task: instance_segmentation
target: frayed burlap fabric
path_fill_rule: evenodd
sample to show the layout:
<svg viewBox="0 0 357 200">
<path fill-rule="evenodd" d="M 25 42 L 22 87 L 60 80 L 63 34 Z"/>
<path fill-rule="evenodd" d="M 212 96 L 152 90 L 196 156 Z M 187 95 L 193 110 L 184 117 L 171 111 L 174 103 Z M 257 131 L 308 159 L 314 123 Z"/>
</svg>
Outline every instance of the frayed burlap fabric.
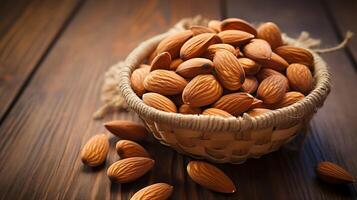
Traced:
<svg viewBox="0 0 357 200">
<path fill-rule="evenodd" d="M 303 47 L 311 50 L 314 57 L 315 67 L 314 72 L 315 86 L 313 91 L 302 100 L 290 106 L 272 111 L 256 117 L 251 117 L 245 113 L 242 117 L 223 118 L 215 116 L 193 115 L 186 115 L 175 113 L 170 113 L 157 110 L 147 105 L 135 94 L 130 85 L 130 78 L 132 71 L 148 57 L 162 39 L 173 33 L 184 30 L 193 24 L 206 25 L 208 20 L 196 17 L 182 20 L 166 33 L 158 35 L 142 43 L 130 53 L 124 62 L 120 62 L 112 67 L 106 72 L 102 98 L 105 103 L 94 115 L 95 118 L 100 118 L 110 110 L 125 109 L 129 108 L 137 113 L 145 122 L 155 137 L 162 143 L 170 146 L 180 152 L 198 158 L 203 158 L 215 162 L 226 163 L 224 162 L 237 163 L 243 163 L 247 158 L 260 156 L 276 150 L 282 145 L 293 139 L 297 134 L 299 129 L 305 125 L 320 106 L 322 106 L 330 90 L 330 76 L 326 64 L 321 57 L 312 50 L 310 48 L 319 44 L 319 40 L 311 39 L 307 33 L 304 31 L 298 39 L 292 39 L 284 34 L 283 39 L 286 44 Z"/>
</svg>

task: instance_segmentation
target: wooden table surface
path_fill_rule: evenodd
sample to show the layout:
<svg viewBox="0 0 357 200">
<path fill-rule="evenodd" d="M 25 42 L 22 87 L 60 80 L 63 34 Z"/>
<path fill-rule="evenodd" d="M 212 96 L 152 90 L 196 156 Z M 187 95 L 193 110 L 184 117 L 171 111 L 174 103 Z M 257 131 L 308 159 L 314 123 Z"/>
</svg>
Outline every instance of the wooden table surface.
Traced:
<svg viewBox="0 0 357 200">
<path fill-rule="evenodd" d="M 225 195 L 209 191 L 193 183 L 187 175 L 185 170 L 189 157 L 183 156 L 153 140 L 143 144 L 156 161 L 156 166 L 152 171 L 134 183 L 126 184 L 111 184 L 106 175 L 106 166 L 93 169 L 84 167 L 79 158 L 80 149 L 91 136 L 105 131 L 101 123 L 114 119 L 126 119 L 139 121 L 137 114 L 121 112 L 109 115 L 99 121 L 92 120 L 92 113 L 101 105 L 100 92 L 103 81 L 103 75 L 110 65 L 122 59 L 142 41 L 166 30 L 181 18 L 200 14 L 205 17 L 220 19 L 228 17 L 240 17 L 252 22 L 274 21 L 290 36 L 297 37 L 302 30 L 309 31 L 312 37 L 321 39 L 323 47 L 329 47 L 339 42 L 348 29 L 357 33 L 357 1 L 311 0 L 300 1 L 231 0 L 159 0 L 148 1 L 140 0 L 121 1 L 115 0 L 5 0 L 0 3 L 0 199 L 128 199 L 139 189 L 151 183 L 160 182 L 167 182 L 175 186 L 172 199 L 357 199 L 357 191 L 356 184 L 344 186 L 332 186 L 316 179 L 314 168 L 319 161 L 328 160 L 342 165 L 357 176 L 357 72 L 357 38 L 353 39 L 345 50 L 322 55 L 329 65 L 332 75 L 332 91 L 324 105 L 313 118 L 306 142 L 300 151 L 291 151 L 287 147 L 259 159 L 251 159 L 241 165 L 222 164 L 218 166 L 232 177 L 239 191 L 232 195 Z M 106 163 L 112 163 L 119 158 L 112 149 Z M 111 146 L 118 140 L 111 138 Z"/>
</svg>

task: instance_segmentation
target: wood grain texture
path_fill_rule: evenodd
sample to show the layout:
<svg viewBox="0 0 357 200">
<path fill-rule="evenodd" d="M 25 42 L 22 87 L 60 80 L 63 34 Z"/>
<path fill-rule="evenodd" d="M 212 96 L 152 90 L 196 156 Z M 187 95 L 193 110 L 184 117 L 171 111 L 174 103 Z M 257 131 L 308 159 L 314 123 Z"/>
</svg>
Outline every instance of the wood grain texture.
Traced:
<svg viewBox="0 0 357 200">
<path fill-rule="evenodd" d="M 324 105 L 313 118 L 310 130 L 302 151 L 295 153 L 284 149 L 258 160 L 252 160 L 243 165 L 227 167 L 227 171 L 235 171 L 232 175 L 236 178 L 241 191 L 251 191 L 239 195 L 243 199 L 264 199 L 267 195 L 274 199 L 346 199 L 357 198 L 356 185 L 335 187 L 325 184 L 315 179 L 314 167 L 319 161 L 328 160 L 338 163 L 348 168 L 353 174 L 357 174 L 357 160 L 352 152 L 357 152 L 357 137 L 356 133 L 357 127 L 356 121 L 357 117 L 356 106 L 351 104 L 351 99 L 357 98 L 357 92 L 354 88 L 357 84 L 357 76 L 350 61 L 343 50 L 322 56 L 329 65 L 332 76 L 332 90 Z M 279 25 L 282 31 L 293 37 L 297 37 L 300 32 L 304 30 L 310 32 L 311 36 L 322 40 L 324 46 L 331 46 L 339 42 L 323 7 L 319 1 L 282 1 L 243 0 L 239 1 L 228 1 L 227 11 L 228 17 L 242 17 L 252 22 L 273 21 Z M 251 180 L 249 184 L 245 183 L 246 180 Z"/>
<path fill-rule="evenodd" d="M 42 57 L 46 55 L 46 50 L 50 47 L 51 43 L 59 32 L 77 4 L 78 0 L 66 0 L 62 1 L 48 0 L 34 0 L 30 1 L 22 0 L 17 0 L 13 1 L 7 1 L 1 2 L 0 15 L 0 120 L 8 108 L 31 74 L 36 68 Z"/>
<path fill-rule="evenodd" d="M 150 183 L 159 182 L 167 182 L 175 185 L 174 199 L 191 199 L 191 196 L 201 196 L 197 191 L 209 197 L 211 193 L 202 189 L 196 191 L 197 187 L 193 183 L 186 184 L 185 168 L 187 161 L 168 147 L 164 147 L 154 140 L 143 144 L 156 161 L 156 166 L 151 172 L 134 183 L 122 185 L 118 184 L 111 184 L 106 174 L 106 166 L 99 167 L 94 169 L 84 167 L 79 158 L 80 149 L 91 136 L 105 131 L 102 125 L 103 122 L 112 118 L 133 120 L 140 121 L 134 113 L 119 113 L 100 121 L 93 121 L 92 114 L 101 104 L 99 96 L 105 70 L 112 64 L 125 57 L 139 42 L 166 30 L 183 17 L 191 16 L 201 13 L 206 17 L 219 18 L 218 7 L 218 1 L 142 1 L 138 0 L 124 1 L 101 1 L 91 0 L 85 2 L 51 50 L 46 58 L 41 64 L 23 93 L 0 127 L 0 195 L 0 199 L 128 199 L 137 191 Z M 113 147 L 110 152 L 107 163 L 114 163 L 118 158 Z M 110 143 L 114 146 L 117 139 L 111 138 Z"/>
</svg>

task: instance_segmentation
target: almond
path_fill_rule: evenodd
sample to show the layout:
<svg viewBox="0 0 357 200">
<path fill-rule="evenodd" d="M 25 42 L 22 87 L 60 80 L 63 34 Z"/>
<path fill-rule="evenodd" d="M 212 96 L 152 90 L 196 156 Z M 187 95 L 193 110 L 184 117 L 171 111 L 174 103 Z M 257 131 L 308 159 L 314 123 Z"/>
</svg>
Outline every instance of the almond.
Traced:
<svg viewBox="0 0 357 200">
<path fill-rule="evenodd" d="M 153 71 L 159 69 L 170 69 L 171 57 L 170 53 L 166 52 L 161 52 L 163 53 L 160 53 L 153 59 L 151 63 L 151 67 L 150 71 Z"/>
<path fill-rule="evenodd" d="M 204 110 L 202 114 L 205 115 L 221 116 L 224 117 L 233 117 L 232 115 L 225 111 L 217 108 L 206 108 L 208 109 Z"/>
<path fill-rule="evenodd" d="M 187 170 L 188 174 L 194 182 L 195 182 L 209 189 L 217 192 L 226 193 L 233 193 L 237 190 L 232 180 L 222 171 L 213 165 L 210 164 L 202 161 L 190 161 L 187 166 Z"/>
<path fill-rule="evenodd" d="M 221 28 L 221 21 L 217 20 L 210 20 L 208 23 L 208 27 L 212 29 L 216 32 L 217 32 L 217 33 L 221 31 L 220 26 Z"/>
<path fill-rule="evenodd" d="M 220 109 L 225 111 L 235 116 L 237 116 L 248 110 L 253 102 L 254 97 L 249 94 L 249 93 L 240 92 L 238 93 L 233 93 L 222 96 L 216 103 L 214 103 L 212 107 Z"/>
<path fill-rule="evenodd" d="M 110 132 L 115 135 L 119 137 L 119 138 L 137 141 L 145 140 L 143 139 L 147 138 L 148 132 L 145 127 L 144 125 L 132 121 L 122 120 L 115 120 L 108 122 L 104 123 L 105 128 Z"/>
<path fill-rule="evenodd" d="M 271 22 L 267 22 L 260 25 L 257 30 L 257 37 L 266 41 L 270 44 L 271 48 L 274 49 L 282 45 L 283 43 L 281 33 L 279 28 L 275 23 Z"/>
<path fill-rule="evenodd" d="M 149 93 L 145 93 L 142 98 L 143 102 L 148 105 L 159 110 L 167 112 L 171 112 L 176 113 L 177 111 L 176 105 L 168 98 L 160 94 L 156 93 L 151 93 L 151 92 Z"/>
<path fill-rule="evenodd" d="M 248 44 L 244 46 L 243 51 L 244 55 L 249 58 L 254 59 L 252 60 L 259 61 L 270 60 L 272 55 L 272 51 L 270 46 L 269 43 L 264 40 L 260 39 L 252 39 Z"/>
<path fill-rule="evenodd" d="M 287 82 L 285 77 L 280 75 L 272 75 L 274 76 L 270 76 L 262 81 L 259 86 L 257 91 L 257 95 L 259 99 L 263 100 L 264 103 L 271 104 L 275 103 L 279 101 L 284 97 L 286 90 L 287 86 Z"/>
<path fill-rule="evenodd" d="M 253 76 L 246 76 L 246 77 L 241 89 L 244 93 L 245 92 L 252 94 L 256 92 L 255 91 L 257 90 L 259 84 L 258 83 L 257 79 Z"/>
<path fill-rule="evenodd" d="M 313 78 L 311 72 L 308 67 L 302 64 L 295 63 L 288 66 L 286 73 L 291 87 L 295 90 L 304 93 L 302 94 L 307 94 L 312 90 L 313 86 Z"/>
<path fill-rule="evenodd" d="M 237 52 L 238 54 L 239 52 L 239 47 L 238 49 L 238 53 L 237 51 L 232 45 L 226 44 L 212 44 L 214 45 L 210 45 L 207 50 L 205 54 L 205 58 L 206 57 L 210 59 L 214 59 L 213 58 L 216 52 L 221 50 L 225 50 L 230 52 L 236 56 L 238 56 Z"/>
<path fill-rule="evenodd" d="M 214 30 L 208 27 L 198 25 L 194 25 L 190 27 L 190 30 L 193 32 L 194 36 L 204 33 L 217 33 Z"/>
<path fill-rule="evenodd" d="M 268 68 L 262 68 L 256 76 L 259 82 L 261 82 L 268 77 L 274 75 L 279 75 L 284 76 L 283 74 L 275 70 Z"/>
<path fill-rule="evenodd" d="M 247 114 L 248 114 L 252 117 L 255 117 L 268 112 L 271 111 L 271 110 L 263 108 L 255 108 L 253 109 L 248 111 Z"/>
<path fill-rule="evenodd" d="M 253 60 L 248 58 L 242 57 L 243 58 L 238 58 L 238 60 L 240 64 L 243 68 L 245 72 L 246 75 L 254 75 L 258 73 L 261 68 L 261 64 L 258 63 Z"/>
<path fill-rule="evenodd" d="M 268 68 L 270 68 L 279 71 L 285 72 L 285 71 L 289 65 L 289 63 L 276 53 L 272 52 L 271 58 L 272 59 L 263 61 L 263 67 Z"/>
<path fill-rule="evenodd" d="M 235 55 L 230 52 L 226 51 L 218 51 L 215 55 L 213 61 L 215 68 L 216 73 L 218 78 L 224 87 L 232 91 L 238 90 L 242 85 L 244 82 L 245 76 L 244 69 L 241 67 L 239 62 Z"/>
<path fill-rule="evenodd" d="M 171 70 L 175 71 L 179 65 L 183 62 L 183 60 L 179 58 L 178 58 L 174 60 L 173 60 L 170 65 L 170 70 Z"/>
<path fill-rule="evenodd" d="M 250 107 L 249 109 L 259 108 L 263 108 L 263 101 L 259 99 L 255 98 L 254 98 L 253 102 Z"/>
<path fill-rule="evenodd" d="M 165 95 L 173 95 L 181 93 L 187 84 L 187 81 L 182 77 L 175 73 L 175 72 L 167 70 L 163 70 L 159 69 L 161 70 L 156 70 L 149 73 L 146 77 L 144 81 L 144 88 L 148 91 L 159 93 Z"/>
<path fill-rule="evenodd" d="M 257 32 L 255 28 L 249 23 L 244 20 L 237 18 L 227 18 L 221 22 L 221 31 L 228 30 L 239 30 L 247 32 L 254 35 L 255 37 L 257 34 Z"/>
<path fill-rule="evenodd" d="M 106 160 L 107 154 L 109 150 L 109 145 L 108 136 L 104 134 L 100 134 L 92 137 L 84 146 L 81 152 L 81 159 L 84 164 L 93 167 L 101 165 Z"/>
<path fill-rule="evenodd" d="M 186 114 L 201 114 L 202 112 L 201 108 L 197 107 L 193 107 L 189 105 L 185 104 L 181 105 L 179 109 L 179 113 Z"/>
<path fill-rule="evenodd" d="M 182 98 L 185 104 L 187 104 L 194 107 L 199 107 L 208 105 L 213 103 L 220 98 L 223 92 L 223 89 L 219 83 L 215 78 L 214 76 L 209 74 L 210 75 L 199 75 L 192 79 L 187 85 L 184 90 L 182 94 Z"/>
<path fill-rule="evenodd" d="M 177 58 L 179 55 L 180 49 L 185 42 L 193 36 L 193 32 L 189 30 L 181 32 L 177 33 L 176 33 L 167 37 L 160 42 L 157 47 L 155 51 L 156 55 L 157 54 L 164 52 L 169 52 L 171 56 L 172 59 Z"/>
<path fill-rule="evenodd" d="M 130 182 L 135 180 L 139 178 L 145 174 L 150 170 L 151 170 L 154 165 L 155 161 L 149 158 L 141 157 L 130 157 L 132 158 L 127 158 L 120 160 L 116 162 L 111 165 L 110 166 L 107 171 L 107 174 L 111 181 L 115 182 L 124 183 Z"/>
<path fill-rule="evenodd" d="M 305 65 L 309 67 L 310 70 L 313 70 L 314 61 L 313 56 L 308 50 L 301 48 L 293 46 L 285 45 L 287 46 L 281 46 L 275 49 L 274 52 L 286 60 L 289 64 L 294 63 L 300 63 Z"/>
<path fill-rule="evenodd" d="M 121 159 L 125 158 L 134 157 L 149 157 L 149 155 L 148 153 L 142 146 L 135 142 L 128 140 L 121 140 L 117 142 L 115 148 L 117 152 Z"/>
<path fill-rule="evenodd" d="M 150 71 L 150 67 L 148 66 L 146 67 L 142 67 L 134 70 L 131 76 L 131 86 L 135 93 L 140 97 L 146 92 L 145 88 L 143 83 L 146 77 L 149 73 Z"/>
<path fill-rule="evenodd" d="M 268 106 L 271 107 L 269 108 L 276 109 L 286 107 L 291 105 L 303 99 L 304 99 L 305 96 L 301 93 L 300 92 L 292 91 L 293 92 L 289 92 L 285 93 L 284 97 L 278 102 L 274 104 Z"/>
<path fill-rule="evenodd" d="M 153 184 L 142 189 L 135 193 L 130 199 L 131 200 L 164 200 L 168 199 L 171 195 L 173 191 L 173 186 L 169 185 L 165 183 L 155 183 L 157 184 Z"/>
<path fill-rule="evenodd" d="M 198 75 L 201 74 L 210 74 L 213 68 L 213 62 L 210 60 L 203 58 L 193 58 L 188 60 L 187 60 L 180 64 L 176 70 L 176 73 L 180 75 L 185 78 L 193 78 Z"/>
<path fill-rule="evenodd" d="M 181 46 L 180 55 L 181 59 L 186 60 L 192 58 L 201 56 L 211 44 L 219 43 L 220 40 L 216 34 L 210 33 L 204 33 L 193 37 L 184 43 L 182 47 Z"/>
<path fill-rule="evenodd" d="M 230 44 L 235 46 L 239 46 L 247 43 L 252 39 L 254 38 L 254 35 L 251 34 L 243 31 L 237 30 L 227 30 L 219 33 L 218 32 L 218 36 L 222 41 L 223 43 Z"/>
<path fill-rule="evenodd" d="M 337 184 L 354 183 L 355 181 L 355 179 L 350 173 L 340 166 L 337 165 L 331 162 L 325 161 L 323 162 L 321 162 L 317 165 L 316 170 L 318 177 L 325 181 L 329 183 Z"/>
</svg>

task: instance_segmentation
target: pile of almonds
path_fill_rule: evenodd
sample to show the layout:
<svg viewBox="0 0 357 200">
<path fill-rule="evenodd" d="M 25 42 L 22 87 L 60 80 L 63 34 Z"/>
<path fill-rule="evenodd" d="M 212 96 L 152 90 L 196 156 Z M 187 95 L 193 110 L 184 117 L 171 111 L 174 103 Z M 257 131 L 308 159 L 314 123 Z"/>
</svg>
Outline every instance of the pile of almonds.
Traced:
<svg viewBox="0 0 357 200">
<path fill-rule="evenodd" d="M 283 44 L 280 28 L 273 22 L 263 23 L 256 29 L 246 21 L 236 18 L 231 18 L 221 21 L 213 20 L 209 22 L 208 27 L 202 26 L 193 26 L 188 30 L 171 35 L 161 41 L 147 62 L 151 64 L 141 64 L 139 68 L 133 71 L 131 78 L 131 85 L 136 94 L 148 105 L 163 111 L 176 113 L 189 114 L 217 115 L 226 117 L 239 116 L 258 107 L 263 112 L 288 106 L 304 98 L 313 88 L 313 79 L 314 59 L 312 54 L 306 49 Z"/>
</svg>

